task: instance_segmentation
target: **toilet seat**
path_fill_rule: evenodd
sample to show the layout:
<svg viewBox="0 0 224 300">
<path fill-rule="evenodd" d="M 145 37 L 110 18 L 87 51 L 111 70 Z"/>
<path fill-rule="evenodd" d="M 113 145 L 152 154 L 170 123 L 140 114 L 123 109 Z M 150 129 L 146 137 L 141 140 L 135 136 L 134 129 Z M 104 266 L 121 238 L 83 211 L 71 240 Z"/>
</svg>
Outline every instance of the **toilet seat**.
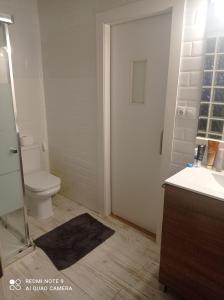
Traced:
<svg viewBox="0 0 224 300">
<path fill-rule="evenodd" d="M 37 172 L 26 174 L 24 177 L 25 188 L 29 191 L 33 192 L 34 193 L 38 193 L 43 192 L 48 190 L 52 190 L 55 188 L 60 186 L 61 182 L 61 180 L 57 177 L 47 172 L 43 171 L 37 171 Z"/>
<path fill-rule="evenodd" d="M 58 193 L 60 189 L 60 185 L 59 185 L 55 187 L 54 188 L 39 192 L 34 192 L 27 189 L 26 190 L 26 196 L 28 196 L 28 197 L 33 199 L 34 200 L 39 202 L 45 200 Z"/>
</svg>

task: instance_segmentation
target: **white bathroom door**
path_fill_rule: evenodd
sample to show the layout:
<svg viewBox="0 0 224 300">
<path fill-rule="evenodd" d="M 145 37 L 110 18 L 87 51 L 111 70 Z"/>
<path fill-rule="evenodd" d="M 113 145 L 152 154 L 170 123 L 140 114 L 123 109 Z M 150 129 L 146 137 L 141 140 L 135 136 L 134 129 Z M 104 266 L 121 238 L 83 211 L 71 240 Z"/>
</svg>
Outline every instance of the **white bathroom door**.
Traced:
<svg viewBox="0 0 224 300">
<path fill-rule="evenodd" d="M 160 15 L 112 26 L 111 39 L 111 169 L 112 213 L 151 232 L 156 233 L 158 217 L 159 199 L 161 192 L 160 180 L 161 142 L 164 119 L 164 115 L 167 80 L 170 45 L 171 13 Z"/>
</svg>

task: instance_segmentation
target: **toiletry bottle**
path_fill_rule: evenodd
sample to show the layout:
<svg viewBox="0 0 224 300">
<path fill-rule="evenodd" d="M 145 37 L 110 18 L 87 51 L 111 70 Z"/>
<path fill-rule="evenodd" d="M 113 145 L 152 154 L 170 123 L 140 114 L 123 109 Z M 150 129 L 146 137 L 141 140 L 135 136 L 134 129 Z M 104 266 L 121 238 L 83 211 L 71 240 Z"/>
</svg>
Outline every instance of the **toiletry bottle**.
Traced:
<svg viewBox="0 0 224 300">
<path fill-rule="evenodd" d="M 202 144 L 198 145 L 195 149 L 194 158 L 194 167 L 201 167 L 201 165 L 204 155 L 206 146 Z"/>
<path fill-rule="evenodd" d="M 216 170 L 217 171 L 219 172 L 223 170 L 224 158 L 224 148 L 220 148 L 222 149 L 219 149 L 216 155 L 215 162 L 214 161 L 214 166 Z"/>
<path fill-rule="evenodd" d="M 206 146 L 202 144 L 200 145 L 198 145 L 197 157 L 198 167 L 201 167 L 201 163 L 202 163 L 205 151 Z"/>
<path fill-rule="evenodd" d="M 195 147 L 194 152 L 194 161 L 193 166 L 196 167 L 198 166 L 197 158 L 198 154 L 198 147 Z"/>
<path fill-rule="evenodd" d="M 218 141 L 208 140 L 208 145 L 207 162 L 207 168 L 212 168 L 214 163 L 217 151 L 219 146 L 219 142 Z"/>
</svg>

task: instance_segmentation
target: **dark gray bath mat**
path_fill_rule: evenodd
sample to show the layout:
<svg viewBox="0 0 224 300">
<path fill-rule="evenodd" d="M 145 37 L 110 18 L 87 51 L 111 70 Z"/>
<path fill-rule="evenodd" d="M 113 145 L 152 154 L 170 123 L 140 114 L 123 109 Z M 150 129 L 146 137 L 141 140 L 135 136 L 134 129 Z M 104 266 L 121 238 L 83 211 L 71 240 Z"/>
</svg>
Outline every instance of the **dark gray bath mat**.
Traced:
<svg viewBox="0 0 224 300">
<path fill-rule="evenodd" d="M 58 270 L 62 270 L 70 266 L 76 262 L 87 254 L 114 234 L 114 230 L 111 229 L 101 223 L 88 214 L 86 213 L 74 218 L 60 226 L 36 239 L 34 242 L 39 247 L 46 253 Z"/>
</svg>

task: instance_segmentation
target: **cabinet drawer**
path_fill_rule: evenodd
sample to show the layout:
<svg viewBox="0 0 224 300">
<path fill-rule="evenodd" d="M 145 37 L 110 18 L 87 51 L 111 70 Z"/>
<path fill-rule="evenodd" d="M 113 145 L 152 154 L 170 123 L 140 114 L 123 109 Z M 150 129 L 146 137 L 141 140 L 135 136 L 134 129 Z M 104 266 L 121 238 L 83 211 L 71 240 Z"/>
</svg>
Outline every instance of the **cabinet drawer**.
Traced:
<svg viewBox="0 0 224 300">
<path fill-rule="evenodd" d="M 224 201 L 213 199 L 209 197 L 189 191 L 179 188 L 172 186 L 166 185 L 165 191 L 164 212 L 168 208 L 176 209 L 178 211 L 180 210 L 184 212 L 185 211 L 203 215 L 208 216 L 217 220 L 224 222 Z"/>
<path fill-rule="evenodd" d="M 163 232 L 163 236 L 166 236 L 168 234 L 172 234 L 177 240 L 183 239 L 187 242 L 193 242 L 196 247 L 202 247 L 216 254 L 224 257 L 224 222 L 218 219 L 193 212 L 185 210 L 176 210 L 169 207 L 164 210 Z"/>
</svg>

